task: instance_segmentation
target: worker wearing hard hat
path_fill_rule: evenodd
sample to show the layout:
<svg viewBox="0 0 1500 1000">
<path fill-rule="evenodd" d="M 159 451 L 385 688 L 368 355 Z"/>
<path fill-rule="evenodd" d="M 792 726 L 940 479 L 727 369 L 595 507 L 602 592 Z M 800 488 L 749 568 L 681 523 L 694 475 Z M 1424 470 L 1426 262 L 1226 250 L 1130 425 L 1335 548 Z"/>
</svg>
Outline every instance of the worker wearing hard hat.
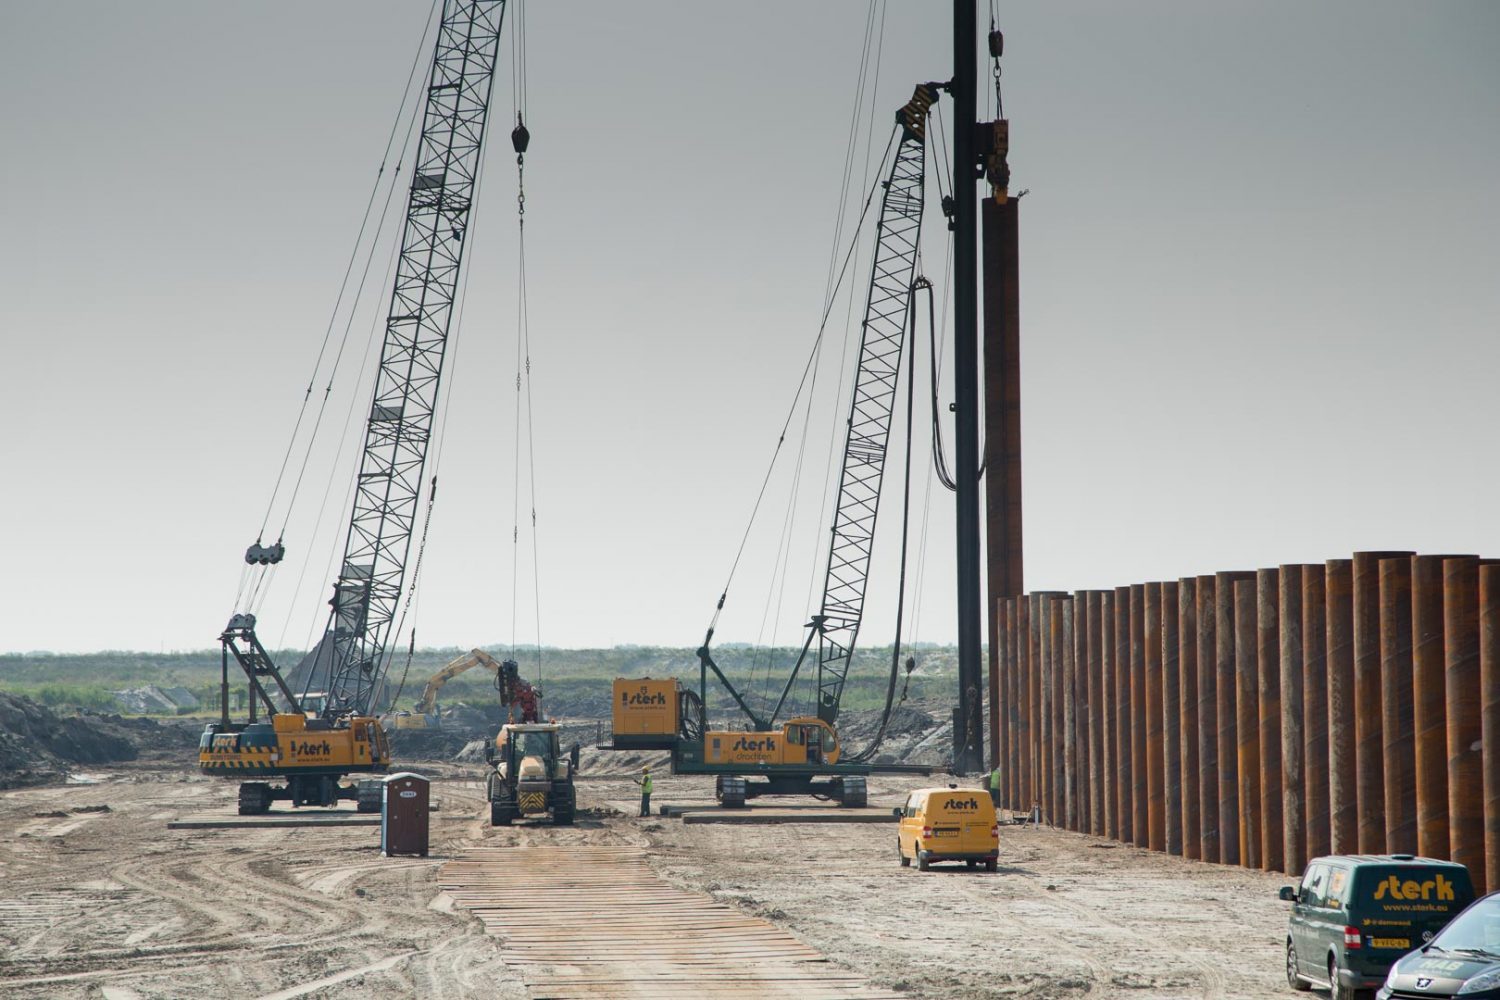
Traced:
<svg viewBox="0 0 1500 1000">
<path fill-rule="evenodd" d="M 646 817 L 650 815 L 650 800 L 653 789 L 653 782 L 650 772 L 649 764 L 642 769 L 642 776 L 636 783 L 641 787 L 640 817 Z"/>
</svg>

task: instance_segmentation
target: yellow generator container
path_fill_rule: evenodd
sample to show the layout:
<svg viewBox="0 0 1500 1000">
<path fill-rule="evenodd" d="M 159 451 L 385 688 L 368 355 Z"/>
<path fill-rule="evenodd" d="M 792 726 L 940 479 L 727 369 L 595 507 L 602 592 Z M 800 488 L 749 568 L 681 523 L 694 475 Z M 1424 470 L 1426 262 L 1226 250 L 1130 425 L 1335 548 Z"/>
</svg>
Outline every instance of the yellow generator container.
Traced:
<svg viewBox="0 0 1500 1000">
<path fill-rule="evenodd" d="M 679 732 L 681 699 L 678 681 L 672 678 L 662 679 L 641 678 L 636 679 L 616 678 L 613 687 L 613 749 L 671 749 L 676 743 Z"/>
</svg>

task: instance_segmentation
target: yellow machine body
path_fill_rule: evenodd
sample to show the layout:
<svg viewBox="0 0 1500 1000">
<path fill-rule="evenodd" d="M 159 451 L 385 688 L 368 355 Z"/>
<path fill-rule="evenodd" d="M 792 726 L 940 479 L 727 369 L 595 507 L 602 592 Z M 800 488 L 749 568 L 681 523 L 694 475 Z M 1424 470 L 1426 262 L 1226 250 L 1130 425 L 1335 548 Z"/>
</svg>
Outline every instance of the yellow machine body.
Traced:
<svg viewBox="0 0 1500 1000">
<path fill-rule="evenodd" d="M 708 731 L 704 739 L 704 760 L 705 764 L 756 765 L 801 765 L 837 764 L 841 753 L 837 733 L 829 724 L 815 717 L 799 717 L 789 720 L 777 731 Z"/>
<path fill-rule="evenodd" d="M 250 723 L 236 731 L 205 733 L 200 743 L 199 763 L 202 773 L 226 777 L 290 777 L 300 775 L 338 775 L 385 770 L 391 760 L 386 735 L 378 720 L 372 717 L 355 717 L 337 722 L 310 720 L 300 713 L 275 714 L 269 722 Z"/>
</svg>

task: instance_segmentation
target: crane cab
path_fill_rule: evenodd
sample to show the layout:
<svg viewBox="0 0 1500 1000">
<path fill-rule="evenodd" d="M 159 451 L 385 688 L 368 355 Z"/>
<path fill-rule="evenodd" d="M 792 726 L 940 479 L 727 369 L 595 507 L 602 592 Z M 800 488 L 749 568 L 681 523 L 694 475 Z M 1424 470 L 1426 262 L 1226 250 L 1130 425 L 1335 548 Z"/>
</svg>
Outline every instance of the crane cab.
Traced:
<svg viewBox="0 0 1500 1000">
<path fill-rule="evenodd" d="M 837 764 L 841 752 L 837 734 L 831 725 L 816 717 L 799 717 L 787 721 L 778 731 L 708 731 L 704 739 L 704 761 L 709 764 L 819 766 Z"/>
<path fill-rule="evenodd" d="M 277 713 L 268 721 L 224 727 L 221 723 L 209 723 L 199 741 L 199 770 L 206 775 L 242 778 L 255 777 L 286 780 L 286 786 L 277 787 L 263 781 L 241 784 L 238 809 L 242 816 L 268 812 L 274 799 L 290 800 L 293 807 L 308 806 L 334 807 L 342 799 L 357 800 L 360 811 L 377 811 L 379 800 L 356 785 L 339 786 L 338 779 L 349 773 L 383 773 L 391 762 L 387 736 L 376 717 L 355 716 L 335 721 L 312 719 L 298 712 Z"/>
</svg>

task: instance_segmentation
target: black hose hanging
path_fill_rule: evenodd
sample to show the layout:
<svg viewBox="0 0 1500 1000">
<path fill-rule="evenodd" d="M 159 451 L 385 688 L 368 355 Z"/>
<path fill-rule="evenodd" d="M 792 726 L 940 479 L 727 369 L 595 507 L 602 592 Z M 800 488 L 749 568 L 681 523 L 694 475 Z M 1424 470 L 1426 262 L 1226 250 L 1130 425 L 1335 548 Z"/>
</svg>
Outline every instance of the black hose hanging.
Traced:
<svg viewBox="0 0 1500 1000">
<path fill-rule="evenodd" d="M 909 287 L 907 312 L 912 336 L 910 340 L 913 346 L 908 360 L 907 432 L 903 487 L 903 504 L 901 538 L 901 551 L 895 631 L 885 704 L 876 733 L 869 744 L 849 759 L 854 762 L 864 762 L 873 757 L 883 741 L 892 712 L 901 654 L 901 632 L 904 612 L 910 512 L 910 486 L 914 437 L 915 333 L 917 292 L 926 289 L 931 305 L 932 295 L 931 284 L 924 276 L 918 276 Z M 908 665 L 908 678 L 914 664 Z M 903 690 L 902 702 L 907 691 Z"/>
</svg>

